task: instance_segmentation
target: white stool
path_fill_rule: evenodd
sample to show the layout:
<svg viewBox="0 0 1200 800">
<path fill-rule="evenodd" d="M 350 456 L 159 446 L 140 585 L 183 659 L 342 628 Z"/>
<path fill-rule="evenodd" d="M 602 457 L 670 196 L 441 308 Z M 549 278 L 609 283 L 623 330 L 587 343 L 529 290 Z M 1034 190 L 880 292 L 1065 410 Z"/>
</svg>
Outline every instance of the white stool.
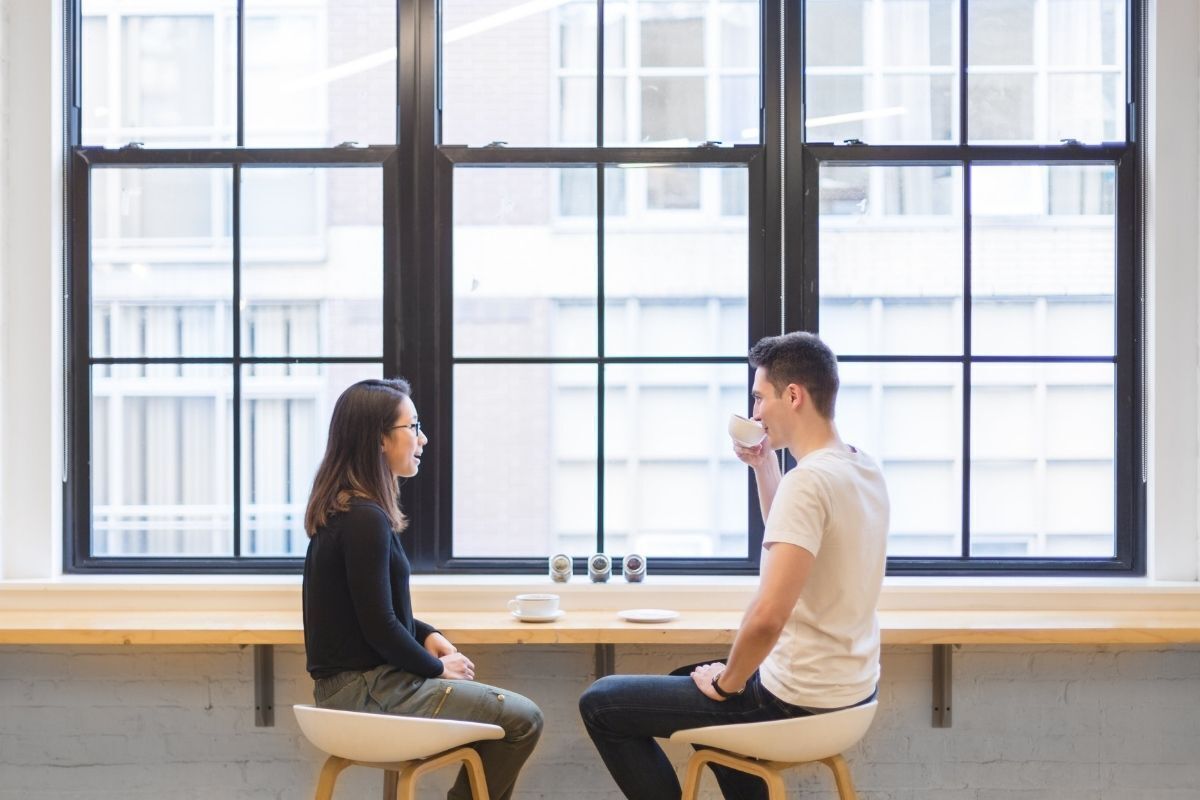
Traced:
<svg viewBox="0 0 1200 800">
<path fill-rule="evenodd" d="M 768 722 L 705 727 L 678 731 L 669 740 L 700 746 L 689 761 L 681 800 L 695 800 L 698 796 L 701 773 L 707 763 L 717 764 L 758 776 L 767 783 L 770 800 L 786 800 L 786 791 L 781 771 L 799 764 L 820 761 L 832 769 L 841 800 L 855 800 L 856 796 L 848 767 L 840 753 L 856 744 L 866 733 L 876 712 L 877 700 L 863 705 L 828 713 Z"/>
<path fill-rule="evenodd" d="M 324 709 L 309 705 L 294 705 L 293 709 L 302 732 L 312 744 L 329 755 L 322 769 L 315 796 L 316 800 L 331 800 L 338 775 L 350 765 L 366 766 L 397 774 L 396 800 L 415 800 L 415 782 L 420 775 L 447 765 L 461 762 L 466 767 L 474 800 L 489 800 L 482 763 L 477 753 L 465 744 L 503 738 L 504 732 L 500 726 L 481 723 Z"/>
</svg>

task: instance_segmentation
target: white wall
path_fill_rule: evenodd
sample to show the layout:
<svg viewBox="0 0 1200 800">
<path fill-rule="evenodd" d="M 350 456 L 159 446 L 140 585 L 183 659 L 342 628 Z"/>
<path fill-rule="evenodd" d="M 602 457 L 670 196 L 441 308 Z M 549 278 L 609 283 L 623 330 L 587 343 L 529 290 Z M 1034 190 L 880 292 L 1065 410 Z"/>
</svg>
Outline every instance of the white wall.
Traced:
<svg viewBox="0 0 1200 800">
<path fill-rule="evenodd" d="M 3 0 L 0 22 L 0 49 L 3 105 L 0 134 L 2 234 L 0 257 L 0 538 L 0 577 L 48 577 L 61 568 L 61 412 L 61 340 L 58 323 L 61 267 L 62 138 L 60 117 L 61 79 L 60 3 L 26 0 Z"/>
<path fill-rule="evenodd" d="M 953 727 L 931 728 L 930 649 L 899 646 L 885 650 L 880 712 L 865 741 L 848 756 L 862 800 L 1194 800 L 1200 781 L 1200 719 L 1194 704 L 1200 693 L 1200 648 L 1066 648 L 967 647 L 955 655 Z M 0 800 L 201 800 L 257 800 L 310 797 L 321 758 L 299 735 L 287 705 L 311 700 L 300 647 L 276 651 L 276 728 L 254 728 L 252 650 L 233 648 L 0 648 Z M 535 698 L 547 716 L 546 732 L 517 789 L 520 800 L 596 800 L 620 797 L 582 730 L 575 704 L 592 677 L 592 649 L 585 646 L 472 648 L 480 677 Z M 695 648 L 629 648 L 617 648 L 617 672 L 659 672 L 714 655 Z M 375 772 L 351 769 L 339 797 L 379 797 L 381 780 Z M 813 800 L 835 797 L 828 774 L 811 767 L 789 777 Z M 436 798 L 449 779 L 435 776 L 422 798 Z M 687 756 L 685 747 L 668 751 L 678 766 Z"/>
</svg>

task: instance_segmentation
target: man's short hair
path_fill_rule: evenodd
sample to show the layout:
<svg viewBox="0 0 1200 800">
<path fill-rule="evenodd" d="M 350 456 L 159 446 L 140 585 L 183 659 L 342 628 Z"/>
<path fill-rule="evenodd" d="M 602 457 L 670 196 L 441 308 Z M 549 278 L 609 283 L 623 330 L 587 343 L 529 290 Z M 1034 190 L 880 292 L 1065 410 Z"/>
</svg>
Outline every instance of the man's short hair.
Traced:
<svg viewBox="0 0 1200 800">
<path fill-rule="evenodd" d="M 749 363 L 753 368 L 765 368 L 768 380 L 780 395 L 789 384 L 796 384 L 804 387 L 812 399 L 816 409 L 823 418 L 832 420 L 839 383 L 836 355 L 817 335 L 805 332 L 794 332 L 783 335 L 762 338 L 749 351 Z"/>
</svg>

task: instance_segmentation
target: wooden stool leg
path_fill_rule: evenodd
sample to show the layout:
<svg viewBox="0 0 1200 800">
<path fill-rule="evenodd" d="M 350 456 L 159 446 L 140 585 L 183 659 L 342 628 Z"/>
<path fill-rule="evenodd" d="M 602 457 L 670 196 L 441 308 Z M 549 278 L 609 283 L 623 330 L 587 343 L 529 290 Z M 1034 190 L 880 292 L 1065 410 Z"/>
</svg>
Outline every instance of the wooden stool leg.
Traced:
<svg viewBox="0 0 1200 800">
<path fill-rule="evenodd" d="M 840 800 L 857 800 L 857 796 L 848 766 L 843 758 L 839 754 L 821 761 L 830 768 L 834 776 Z"/>
<path fill-rule="evenodd" d="M 352 764 L 349 760 L 334 756 L 330 756 L 326 761 L 320 774 L 314 800 L 332 800 L 334 787 L 339 773 Z"/>
<path fill-rule="evenodd" d="M 490 800 L 484 769 L 478 752 L 473 749 L 468 749 L 463 752 L 464 767 L 467 771 L 472 793 L 473 800 Z"/>
<path fill-rule="evenodd" d="M 681 800 L 698 800 L 700 784 L 703 771 L 709 760 L 706 756 L 708 751 L 698 749 L 691 757 L 687 765 L 685 780 L 682 793 Z"/>
<path fill-rule="evenodd" d="M 482 764 L 477 752 L 469 747 L 463 747 L 437 755 L 428 759 L 406 763 L 400 771 L 396 796 L 397 800 L 416 800 L 416 781 L 423 773 L 434 771 L 449 764 L 463 763 L 467 768 L 473 794 L 477 800 L 489 800 Z"/>
<path fill-rule="evenodd" d="M 786 785 L 780 772 L 774 769 L 764 771 L 761 776 L 766 782 L 768 789 L 768 800 L 787 800 Z"/>
<path fill-rule="evenodd" d="M 681 800 L 697 800 L 702 768 L 709 764 L 716 764 L 761 778 L 767 784 L 769 800 L 786 800 L 786 787 L 781 774 L 790 764 L 760 761 L 724 751 L 709 749 L 701 749 L 694 754 L 689 762 L 685 786 Z"/>
</svg>

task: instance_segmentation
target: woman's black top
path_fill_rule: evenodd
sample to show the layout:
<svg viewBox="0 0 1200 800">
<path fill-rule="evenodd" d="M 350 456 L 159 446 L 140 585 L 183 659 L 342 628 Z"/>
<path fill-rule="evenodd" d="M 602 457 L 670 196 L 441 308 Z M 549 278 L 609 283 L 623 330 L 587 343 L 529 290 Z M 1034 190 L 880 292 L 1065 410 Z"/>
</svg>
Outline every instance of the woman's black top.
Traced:
<svg viewBox="0 0 1200 800">
<path fill-rule="evenodd" d="M 384 510 L 373 502 L 355 499 L 348 511 L 337 514 L 311 538 L 305 561 L 303 584 L 303 608 L 307 669 L 314 680 L 349 670 L 362 671 L 388 664 L 428 679 L 442 674 L 443 663 L 423 648 L 424 639 L 436 629 L 413 618 L 409 586 L 411 566 Z"/>
</svg>

